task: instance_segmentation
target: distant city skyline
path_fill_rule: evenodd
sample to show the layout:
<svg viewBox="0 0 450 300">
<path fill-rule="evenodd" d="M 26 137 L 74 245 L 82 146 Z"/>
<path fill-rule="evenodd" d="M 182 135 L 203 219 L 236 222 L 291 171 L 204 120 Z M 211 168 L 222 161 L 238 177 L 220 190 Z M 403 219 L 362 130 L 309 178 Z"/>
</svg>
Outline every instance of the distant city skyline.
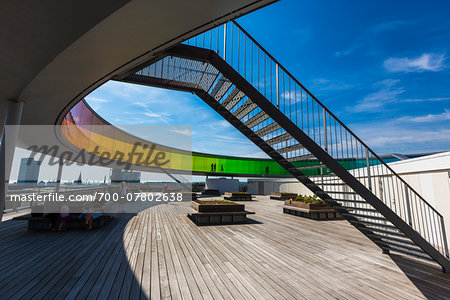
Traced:
<svg viewBox="0 0 450 300">
<path fill-rule="evenodd" d="M 398 1 L 394 3 L 385 1 L 344 3 L 328 1 L 315 2 L 284 0 L 238 19 L 239 23 L 337 116 L 378 153 L 409 153 L 443 151 L 450 150 L 450 75 L 447 56 L 450 33 L 450 4 L 442 2 Z M 86 100 L 99 114 L 114 125 L 141 124 L 175 124 L 192 125 L 193 137 L 193 151 L 197 151 L 217 154 L 262 157 L 268 157 L 197 97 L 186 93 L 116 82 L 107 83 L 89 95 Z"/>
</svg>

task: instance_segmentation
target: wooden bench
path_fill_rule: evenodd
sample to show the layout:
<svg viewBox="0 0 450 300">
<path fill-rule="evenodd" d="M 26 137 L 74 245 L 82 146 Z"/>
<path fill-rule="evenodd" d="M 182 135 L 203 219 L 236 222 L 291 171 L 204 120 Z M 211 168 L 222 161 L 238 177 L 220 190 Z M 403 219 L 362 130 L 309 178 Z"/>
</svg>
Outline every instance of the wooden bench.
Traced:
<svg viewBox="0 0 450 300">
<path fill-rule="evenodd" d="M 202 194 L 200 195 L 205 196 L 220 196 L 220 194 L 219 190 L 215 189 L 206 189 L 200 193 Z"/>
<path fill-rule="evenodd" d="M 214 225 L 229 224 L 233 224 L 244 223 L 247 219 L 247 214 L 255 214 L 255 212 L 245 211 L 241 211 L 237 212 L 201 212 L 189 213 L 188 216 L 196 225 Z"/>
<path fill-rule="evenodd" d="M 287 205 L 283 206 L 283 208 L 284 213 L 303 217 L 316 220 L 338 220 L 343 219 L 343 217 L 333 209 L 310 209 L 295 207 Z"/>
<path fill-rule="evenodd" d="M 226 200 L 233 201 L 251 201 L 252 199 L 252 195 L 248 193 L 232 192 L 226 192 L 224 196 L 225 201 Z"/>
<path fill-rule="evenodd" d="M 40 216 L 33 216 L 30 214 L 26 215 L 13 218 L 13 220 L 24 220 L 28 221 L 28 229 L 33 230 L 44 230 L 49 229 L 49 225 L 50 219 L 46 217 Z M 92 220 L 92 228 L 96 228 L 101 227 L 111 222 L 113 215 L 103 215 L 96 218 Z M 83 223 L 78 217 L 78 215 L 71 215 L 71 220 L 67 223 L 67 228 L 72 229 L 78 229 L 84 227 Z"/>
</svg>

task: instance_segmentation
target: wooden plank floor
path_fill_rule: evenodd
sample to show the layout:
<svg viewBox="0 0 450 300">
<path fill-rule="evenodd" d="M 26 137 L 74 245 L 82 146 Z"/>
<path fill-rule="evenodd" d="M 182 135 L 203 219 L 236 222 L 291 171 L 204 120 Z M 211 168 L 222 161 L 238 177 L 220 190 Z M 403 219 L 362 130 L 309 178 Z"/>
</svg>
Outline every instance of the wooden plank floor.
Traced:
<svg viewBox="0 0 450 300">
<path fill-rule="evenodd" d="M 380 250 L 345 221 L 321 222 L 288 215 L 282 213 L 281 202 L 258 196 L 257 201 L 245 202 L 247 210 L 256 211 L 249 224 L 197 227 L 185 216 L 190 210 L 190 203 L 174 203 L 155 206 L 136 215 L 122 215 L 109 225 L 91 232 L 79 231 L 69 231 L 60 233 L 27 231 L 25 222 L 8 220 L 0 224 L 0 299 L 7 299 L 107 299 L 256 299 L 450 299 L 450 275 L 441 273 L 439 266 L 395 255 L 382 255 Z"/>
</svg>

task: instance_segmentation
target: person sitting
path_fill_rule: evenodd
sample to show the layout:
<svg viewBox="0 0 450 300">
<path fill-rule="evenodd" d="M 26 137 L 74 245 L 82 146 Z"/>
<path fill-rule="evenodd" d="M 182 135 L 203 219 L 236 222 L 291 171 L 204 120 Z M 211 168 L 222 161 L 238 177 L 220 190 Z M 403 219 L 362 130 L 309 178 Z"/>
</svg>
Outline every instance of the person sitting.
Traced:
<svg viewBox="0 0 450 300">
<path fill-rule="evenodd" d="M 90 211 L 90 209 L 85 207 L 83 207 L 83 212 L 78 215 L 78 219 L 83 222 L 83 226 L 87 226 L 87 216 Z"/>
<path fill-rule="evenodd" d="M 103 215 L 104 206 L 103 203 L 96 199 L 96 201 L 88 208 L 83 208 L 83 212 L 79 217 L 80 219 L 84 218 L 84 222 L 83 224 L 85 227 L 87 231 L 93 230 L 92 229 L 93 220 Z"/>
<path fill-rule="evenodd" d="M 60 215 L 59 219 L 60 223 L 58 230 L 61 231 L 66 230 L 67 224 L 70 220 L 69 207 L 66 205 L 61 206 Z"/>
<path fill-rule="evenodd" d="M 51 229 L 53 231 L 57 231 L 56 226 L 56 225 L 58 218 L 58 213 L 48 213 L 45 217 L 49 219 L 49 229 Z"/>
<path fill-rule="evenodd" d="M 92 228 L 93 220 L 94 220 L 103 215 L 103 213 L 102 212 L 98 210 L 94 210 L 92 207 L 90 210 L 86 215 L 85 221 L 86 220 L 85 224 L 86 226 L 86 230 L 88 231 L 92 230 Z"/>
<path fill-rule="evenodd" d="M 49 218 L 49 228 L 53 231 L 57 231 L 56 224 L 58 220 L 59 215 L 58 212 L 60 209 L 59 204 L 54 202 L 45 202 L 43 206 L 43 210 L 44 214 L 43 214 L 48 220 Z"/>
</svg>

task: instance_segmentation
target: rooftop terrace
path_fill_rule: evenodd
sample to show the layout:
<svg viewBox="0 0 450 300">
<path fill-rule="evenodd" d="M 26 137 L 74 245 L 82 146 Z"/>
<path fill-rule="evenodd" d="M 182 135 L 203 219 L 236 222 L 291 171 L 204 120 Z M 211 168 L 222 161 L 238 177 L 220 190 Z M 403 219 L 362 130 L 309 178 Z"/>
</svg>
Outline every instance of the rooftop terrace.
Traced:
<svg viewBox="0 0 450 300">
<path fill-rule="evenodd" d="M 185 215 L 191 210 L 189 203 L 172 203 L 155 206 L 137 215 L 125 215 L 115 218 L 112 224 L 93 231 L 39 232 L 28 231 L 26 222 L 8 220 L 0 224 L 0 295 L 4 298 L 89 298 L 94 297 L 115 299 L 119 298 L 148 299 L 170 298 L 179 299 L 296 299 L 313 298 L 338 299 L 387 298 L 397 299 L 446 298 L 450 293 L 450 274 L 443 274 L 439 266 L 397 255 L 382 255 L 381 250 L 345 221 L 321 222 L 283 214 L 280 202 L 257 196 L 256 201 L 245 203 L 247 209 L 256 212 L 249 223 L 241 225 L 196 227 Z"/>
</svg>

